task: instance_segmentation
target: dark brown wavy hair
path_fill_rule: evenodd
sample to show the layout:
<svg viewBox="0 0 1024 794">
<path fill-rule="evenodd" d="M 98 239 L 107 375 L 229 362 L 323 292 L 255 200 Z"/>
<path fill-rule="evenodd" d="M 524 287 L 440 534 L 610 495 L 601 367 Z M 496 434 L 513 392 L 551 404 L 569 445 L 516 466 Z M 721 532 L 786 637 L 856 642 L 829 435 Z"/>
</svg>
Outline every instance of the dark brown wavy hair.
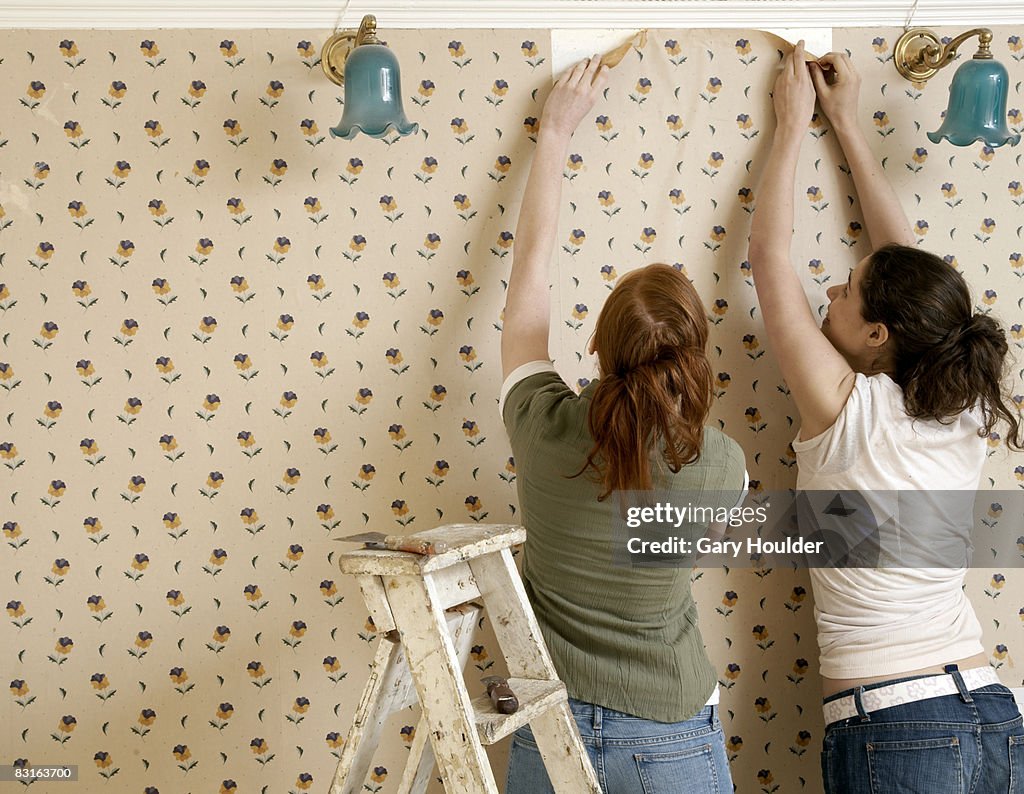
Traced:
<svg viewBox="0 0 1024 794">
<path fill-rule="evenodd" d="M 624 275 L 607 300 L 596 322 L 595 343 L 601 377 L 594 391 L 588 413 L 588 423 L 594 442 L 584 466 L 575 476 L 589 471 L 600 484 L 600 500 L 617 490 L 649 490 L 652 486 L 652 461 L 657 453 L 674 473 L 698 459 L 703 441 L 703 430 L 712 400 L 712 370 L 706 354 L 709 327 L 704 306 L 687 276 L 665 264 L 654 264 Z"/>
<path fill-rule="evenodd" d="M 974 311 L 968 287 L 961 273 L 938 256 L 917 248 L 891 244 L 874 251 L 861 281 L 862 315 L 867 322 L 882 322 L 890 332 L 888 344 L 892 378 L 903 390 L 905 410 L 911 417 L 949 422 L 964 411 L 979 405 L 985 426 L 978 433 L 987 436 L 1001 421 L 1010 427 L 1005 439 L 1009 447 L 1024 450 L 1024 430 L 1019 413 L 1008 405 L 1003 393 L 1008 360 L 1008 345 L 1004 331 L 992 317 Z"/>
</svg>

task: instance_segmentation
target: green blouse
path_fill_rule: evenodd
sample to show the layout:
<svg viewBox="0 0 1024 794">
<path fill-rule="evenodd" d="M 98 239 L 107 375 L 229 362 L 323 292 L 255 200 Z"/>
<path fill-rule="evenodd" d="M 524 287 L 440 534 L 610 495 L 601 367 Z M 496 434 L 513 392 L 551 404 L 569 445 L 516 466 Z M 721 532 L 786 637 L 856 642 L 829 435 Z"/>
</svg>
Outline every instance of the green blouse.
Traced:
<svg viewBox="0 0 1024 794">
<path fill-rule="evenodd" d="M 577 396 L 553 370 L 533 373 L 510 387 L 501 409 L 516 462 L 521 521 L 529 533 L 523 552 L 522 573 L 526 589 L 557 670 L 572 698 L 659 722 L 678 722 L 690 718 L 703 707 L 718 680 L 708 659 L 697 623 L 697 608 L 691 594 L 690 567 L 657 567 L 635 568 L 613 564 L 614 540 L 612 526 L 618 500 L 612 495 L 599 503 L 597 484 L 586 475 L 570 478 L 582 468 L 593 442 L 587 426 L 587 412 L 596 382 L 590 384 Z M 745 479 L 744 456 L 737 443 L 717 429 L 707 427 L 699 460 L 674 474 L 662 466 L 656 485 L 665 494 L 708 494 L 709 502 L 728 501 L 730 507 L 739 500 Z"/>
</svg>

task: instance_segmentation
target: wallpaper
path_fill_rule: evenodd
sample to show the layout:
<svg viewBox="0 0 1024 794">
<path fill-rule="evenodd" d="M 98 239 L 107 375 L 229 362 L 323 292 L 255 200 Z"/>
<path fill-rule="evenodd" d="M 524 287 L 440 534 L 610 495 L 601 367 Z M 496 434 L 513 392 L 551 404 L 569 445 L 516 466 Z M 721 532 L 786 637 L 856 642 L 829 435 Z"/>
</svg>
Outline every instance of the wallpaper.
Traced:
<svg viewBox="0 0 1024 794">
<path fill-rule="evenodd" d="M 327 133 L 343 112 L 338 90 L 319 69 L 323 31 L 159 31 L 1 32 L 0 211 L 0 460 L 4 467 L 0 592 L 8 617 L 0 632 L 0 664 L 10 693 L 0 703 L 2 763 L 78 763 L 83 792 L 324 792 L 331 778 L 378 639 L 356 586 L 337 570 L 338 538 L 361 530 L 414 531 L 449 522 L 516 521 L 515 467 L 497 411 L 502 297 L 513 255 L 515 222 L 551 69 L 547 31 L 382 31 L 401 60 L 406 113 L 422 127 L 416 137 L 335 141 Z M 774 129 L 768 96 L 780 42 L 761 32 L 656 30 L 613 71 L 607 94 L 576 134 L 564 170 L 564 198 L 552 275 L 553 357 L 568 382 L 582 388 L 595 371 L 584 347 L 604 298 L 622 274 L 647 262 L 668 261 L 694 279 L 709 312 L 717 397 L 711 419 L 743 445 L 754 491 L 794 484 L 795 411 L 767 345 L 744 253 L 757 177 Z M 1007 325 L 1016 356 L 1024 346 L 1023 174 L 1019 150 L 929 144 L 945 102 L 950 69 L 927 86 L 906 83 L 890 63 L 897 30 L 835 30 L 835 47 L 849 50 L 863 77 L 861 120 L 923 243 L 964 270 L 978 304 Z M 738 792 L 820 792 L 818 753 L 822 732 L 811 593 L 805 574 L 757 568 L 695 572 L 704 635 L 722 685 L 722 717 Z M 826 119 L 814 117 L 799 170 L 794 264 L 820 314 L 825 292 L 869 249 L 851 179 Z M 1018 571 L 978 570 L 967 587 L 984 625 L 986 648 L 1005 683 L 1020 686 L 1024 592 Z M 392 718 L 363 790 L 395 791 L 418 718 L 412 711 Z M 1010 126 L 1022 130 L 1022 31 L 997 27 L 993 49 L 1011 73 Z M 990 441 L 985 487 L 1024 488 L 1024 459 Z M 466 673 L 473 686 L 503 663 L 485 623 Z M 505 746 L 492 755 L 502 780 Z"/>
</svg>

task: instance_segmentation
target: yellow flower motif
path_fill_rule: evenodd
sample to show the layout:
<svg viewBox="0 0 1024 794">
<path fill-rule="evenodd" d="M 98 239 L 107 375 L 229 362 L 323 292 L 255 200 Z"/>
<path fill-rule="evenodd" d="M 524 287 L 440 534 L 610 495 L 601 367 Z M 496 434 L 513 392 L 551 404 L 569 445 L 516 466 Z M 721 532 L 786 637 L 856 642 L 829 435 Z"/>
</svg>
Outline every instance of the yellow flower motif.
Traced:
<svg viewBox="0 0 1024 794">
<path fill-rule="evenodd" d="M 471 207 L 471 202 L 468 196 L 462 195 L 461 194 L 453 199 L 454 204 L 459 210 L 464 211 Z"/>
<path fill-rule="evenodd" d="M 45 95 L 46 89 L 44 84 L 33 80 L 26 91 L 27 95 L 35 99 L 40 99 Z"/>
<path fill-rule="evenodd" d="M 290 249 L 290 242 L 285 238 L 278 237 L 275 241 L 273 248 L 277 253 L 286 254 Z"/>
<path fill-rule="evenodd" d="M 201 98 L 205 95 L 207 88 L 205 84 L 200 81 L 191 81 L 187 92 L 194 98 Z"/>
<path fill-rule="evenodd" d="M 64 58 L 69 58 L 79 54 L 79 49 L 74 41 L 65 40 L 60 43 L 59 48 Z"/>
<path fill-rule="evenodd" d="M 214 245 L 212 241 L 206 239 L 202 239 L 197 242 L 197 244 L 195 248 L 196 252 L 203 255 L 207 255 L 211 253 L 214 247 Z"/>
<path fill-rule="evenodd" d="M 96 612 L 100 612 L 106 609 L 105 600 L 100 596 L 93 596 L 88 599 L 88 606 L 91 611 Z"/>
<path fill-rule="evenodd" d="M 301 130 L 303 135 L 307 136 L 307 137 L 311 136 L 316 135 L 319 131 L 318 127 L 315 121 L 310 121 L 310 123 L 306 124 L 305 123 L 300 125 Z"/>
<path fill-rule="evenodd" d="M 74 201 L 69 204 L 68 209 L 69 213 L 72 217 L 79 218 L 83 217 L 89 212 L 83 202 Z"/>
<path fill-rule="evenodd" d="M 81 137 L 83 133 L 83 131 L 80 125 L 77 121 L 68 121 L 64 126 L 64 130 L 67 137 L 74 139 Z"/>
<path fill-rule="evenodd" d="M 221 43 L 220 48 L 221 53 L 226 57 L 232 57 L 238 54 L 238 50 L 236 44 L 232 41 L 225 40 Z"/>
<path fill-rule="evenodd" d="M 56 337 L 59 332 L 59 328 L 56 323 L 50 322 L 45 322 L 41 328 L 40 335 L 46 339 L 52 339 Z"/>
<path fill-rule="evenodd" d="M 284 93 L 284 86 L 276 82 L 270 82 L 266 89 L 266 94 L 274 98 L 278 98 Z"/>
<path fill-rule="evenodd" d="M 248 290 L 249 286 L 245 277 L 239 277 L 236 279 L 232 279 L 231 284 L 233 291 L 240 293 Z"/>
<path fill-rule="evenodd" d="M 496 80 L 492 86 L 491 90 L 494 95 L 499 96 L 504 96 L 508 93 L 508 88 L 507 84 L 502 84 L 505 82 L 500 80 Z"/>
<path fill-rule="evenodd" d="M 163 133 L 162 126 L 159 121 L 146 124 L 146 132 L 149 137 L 160 137 Z"/>
<path fill-rule="evenodd" d="M 292 468 L 286 470 L 282 478 L 284 482 L 290 485 L 297 484 L 301 478 L 301 475 L 298 469 L 290 469 Z"/>
</svg>

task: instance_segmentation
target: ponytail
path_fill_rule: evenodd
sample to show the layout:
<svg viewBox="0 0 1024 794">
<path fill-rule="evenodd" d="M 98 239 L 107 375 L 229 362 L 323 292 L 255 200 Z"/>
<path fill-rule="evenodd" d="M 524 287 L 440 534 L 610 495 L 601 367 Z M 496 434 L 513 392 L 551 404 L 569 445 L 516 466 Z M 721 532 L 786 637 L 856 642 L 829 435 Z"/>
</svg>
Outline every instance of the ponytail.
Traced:
<svg viewBox="0 0 1024 794">
<path fill-rule="evenodd" d="M 905 410 L 910 417 L 948 422 L 978 405 L 984 421 L 979 434 L 988 436 L 1001 421 L 1010 427 L 1005 440 L 1010 448 L 1024 450 L 1024 429 L 1019 412 L 1011 408 L 1003 392 L 1009 348 L 1003 329 L 988 315 L 972 312 L 968 288 L 961 274 L 937 256 L 914 248 L 892 245 L 876 250 L 862 282 L 863 318 L 869 322 L 883 322 L 890 331 L 892 377 L 903 390 Z"/>
<path fill-rule="evenodd" d="M 588 412 L 588 427 L 594 442 L 583 467 L 574 477 L 591 470 L 600 487 L 599 501 L 615 490 L 650 490 L 654 484 L 652 461 L 663 461 L 673 473 L 699 459 L 703 441 L 703 431 L 712 401 L 713 374 L 705 350 L 708 332 L 706 314 L 694 289 L 686 277 L 666 265 L 653 265 L 625 276 L 603 307 L 594 336 L 600 362 L 601 377 L 593 392 Z"/>
</svg>

